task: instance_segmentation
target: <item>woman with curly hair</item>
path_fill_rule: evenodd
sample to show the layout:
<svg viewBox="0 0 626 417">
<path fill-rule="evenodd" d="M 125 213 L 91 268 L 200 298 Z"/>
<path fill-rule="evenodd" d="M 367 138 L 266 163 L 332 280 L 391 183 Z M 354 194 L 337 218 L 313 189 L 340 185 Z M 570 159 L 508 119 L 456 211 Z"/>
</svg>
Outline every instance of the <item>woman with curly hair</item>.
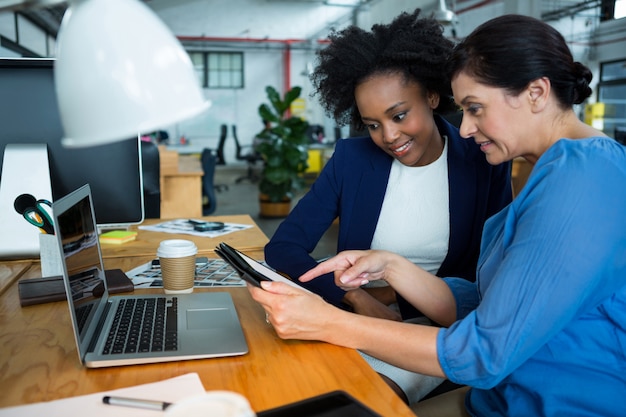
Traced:
<svg viewBox="0 0 626 417">
<path fill-rule="evenodd" d="M 387 25 L 377 24 L 369 31 L 352 26 L 330 35 L 330 44 L 319 52 L 319 62 L 312 77 L 320 102 L 339 124 L 349 123 L 359 130 L 366 128 L 370 136 L 338 140 L 332 156 L 309 191 L 281 224 L 265 248 L 265 260 L 276 270 L 296 278 L 317 265 L 310 254 L 335 219 L 339 219 L 338 251 L 353 249 L 384 249 L 401 254 L 428 271 L 439 276 L 455 276 L 474 281 L 483 223 L 508 204 L 512 197 L 508 163 L 492 167 L 479 148 L 459 136 L 459 130 L 439 115 L 455 111 L 445 65 L 454 45 L 443 36 L 442 27 L 433 19 L 421 18 L 419 9 L 410 14 L 404 12 Z M 360 314 L 399 321 L 424 317 L 389 287 L 380 286 L 347 292 L 335 285 L 334 275 L 330 273 L 304 285 L 331 303 Z M 366 357 L 377 371 L 395 381 L 391 384 L 407 402 L 416 402 L 442 381 L 394 368 L 373 358 Z"/>
</svg>

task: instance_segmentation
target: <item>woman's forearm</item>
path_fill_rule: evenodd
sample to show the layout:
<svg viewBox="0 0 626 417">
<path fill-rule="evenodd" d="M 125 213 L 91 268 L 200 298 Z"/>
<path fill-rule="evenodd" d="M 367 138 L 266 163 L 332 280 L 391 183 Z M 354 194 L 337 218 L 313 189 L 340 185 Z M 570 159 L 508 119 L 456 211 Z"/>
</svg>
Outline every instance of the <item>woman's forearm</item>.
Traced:
<svg viewBox="0 0 626 417">
<path fill-rule="evenodd" d="M 412 263 L 405 258 L 398 255 L 391 254 L 386 269 L 386 281 L 407 301 L 432 320 L 444 326 L 448 326 L 456 320 L 456 303 L 454 297 L 447 284 L 440 278 L 426 271 Z"/>
<path fill-rule="evenodd" d="M 375 250 L 365 251 L 345 251 L 311 269 L 300 277 L 301 282 L 307 282 L 322 274 L 335 272 L 335 283 L 341 288 L 347 291 L 356 289 L 371 281 L 380 280 L 386 280 L 393 289 L 430 318 L 440 324 L 446 326 L 454 322 L 456 318 L 456 303 L 453 295 L 446 283 L 440 278 L 425 271 L 401 256 L 387 251 Z"/>
<path fill-rule="evenodd" d="M 330 321 L 323 331 L 321 339 L 331 343 L 356 349 L 394 365 L 411 371 L 438 377 L 446 377 L 439 364 L 436 345 L 439 328 L 435 327 L 378 319 L 338 310 L 335 311 L 342 317 L 337 317 Z"/>
</svg>

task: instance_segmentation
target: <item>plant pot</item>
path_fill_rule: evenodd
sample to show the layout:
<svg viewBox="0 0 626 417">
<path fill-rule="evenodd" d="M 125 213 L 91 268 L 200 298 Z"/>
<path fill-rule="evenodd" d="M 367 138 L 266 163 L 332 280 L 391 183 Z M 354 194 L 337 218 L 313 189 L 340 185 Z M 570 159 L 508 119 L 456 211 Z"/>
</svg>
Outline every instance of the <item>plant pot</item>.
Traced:
<svg viewBox="0 0 626 417">
<path fill-rule="evenodd" d="M 268 197 L 264 195 L 259 195 L 260 211 L 260 217 L 267 218 L 282 218 L 287 217 L 291 209 L 291 199 L 285 197 L 282 201 L 278 202 L 271 202 Z"/>
</svg>

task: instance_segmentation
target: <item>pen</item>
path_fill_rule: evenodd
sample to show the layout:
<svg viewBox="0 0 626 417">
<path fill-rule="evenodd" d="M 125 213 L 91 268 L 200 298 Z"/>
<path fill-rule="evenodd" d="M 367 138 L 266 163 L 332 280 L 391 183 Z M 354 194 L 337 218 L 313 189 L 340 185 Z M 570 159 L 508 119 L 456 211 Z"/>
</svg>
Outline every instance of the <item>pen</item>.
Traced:
<svg viewBox="0 0 626 417">
<path fill-rule="evenodd" d="M 166 409 L 172 403 L 150 400 L 129 398 L 112 396 L 103 396 L 103 403 L 105 404 L 119 406 L 131 407 L 145 409 L 162 411 Z"/>
</svg>

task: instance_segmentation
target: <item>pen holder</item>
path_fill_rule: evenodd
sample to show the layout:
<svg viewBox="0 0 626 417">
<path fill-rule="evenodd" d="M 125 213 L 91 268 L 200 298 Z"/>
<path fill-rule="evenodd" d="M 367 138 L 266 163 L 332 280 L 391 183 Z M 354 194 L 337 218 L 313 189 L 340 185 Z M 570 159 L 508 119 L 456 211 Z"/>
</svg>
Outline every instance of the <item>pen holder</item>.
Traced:
<svg viewBox="0 0 626 417">
<path fill-rule="evenodd" d="M 42 273 L 42 277 L 63 275 L 63 269 L 61 257 L 61 252 L 59 247 L 57 238 L 55 235 L 42 233 L 39 236 L 41 269 Z"/>
</svg>

